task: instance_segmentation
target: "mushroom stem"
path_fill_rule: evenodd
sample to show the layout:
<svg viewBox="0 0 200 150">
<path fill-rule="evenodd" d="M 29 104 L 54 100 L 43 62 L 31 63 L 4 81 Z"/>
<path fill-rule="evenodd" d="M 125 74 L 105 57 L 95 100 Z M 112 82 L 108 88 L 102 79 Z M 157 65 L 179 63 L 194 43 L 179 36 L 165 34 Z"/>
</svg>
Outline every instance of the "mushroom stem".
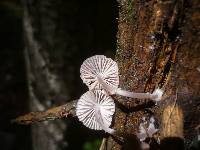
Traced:
<svg viewBox="0 0 200 150">
<path fill-rule="evenodd" d="M 105 132 L 109 133 L 110 134 L 114 134 L 115 130 L 110 128 L 105 125 L 104 120 L 101 113 L 100 108 L 98 105 L 96 106 L 95 107 L 95 114 L 96 120 Z"/>
<path fill-rule="evenodd" d="M 149 99 L 147 98 L 151 99 L 155 96 L 154 95 L 149 93 L 143 93 L 131 92 L 123 90 L 120 88 L 117 89 L 115 94 L 128 97 L 132 98 L 145 99 Z"/>
<path fill-rule="evenodd" d="M 111 95 L 115 94 L 128 97 L 132 98 L 145 99 L 151 99 L 155 101 L 159 101 L 161 99 L 163 92 L 161 89 L 155 89 L 153 93 L 152 94 L 150 93 L 143 93 L 131 92 L 123 90 L 120 88 L 114 89 L 104 81 L 101 77 L 102 76 L 97 76 L 97 78 L 98 82 L 102 85 L 104 89 L 110 93 Z"/>
</svg>

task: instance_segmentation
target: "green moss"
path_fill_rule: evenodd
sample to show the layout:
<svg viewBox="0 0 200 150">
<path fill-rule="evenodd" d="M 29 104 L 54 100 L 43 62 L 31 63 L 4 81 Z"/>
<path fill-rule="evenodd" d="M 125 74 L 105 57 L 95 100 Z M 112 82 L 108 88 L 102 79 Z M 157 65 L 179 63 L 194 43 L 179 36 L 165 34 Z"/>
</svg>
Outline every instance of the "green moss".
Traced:
<svg viewBox="0 0 200 150">
<path fill-rule="evenodd" d="M 99 139 L 94 139 L 96 140 L 86 142 L 83 147 L 83 150 L 99 150 L 100 144 L 101 144 L 101 140 Z"/>
<path fill-rule="evenodd" d="M 22 13 L 22 8 L 21 7 L 18 3 L 7 1 L 3 2 L 0 4 L 0 7 L 2 7 L 6 9 L 6 10 L 10 10 L 8 12 L 9 14 L 7 15 L 12 15 L 18 17 L 20 17 L 21 19 Z"/>
<path fill-rule="evenodd" d="M 128 17 L 132 17 L 134 13 L 133 2 L 133 0 L 128 0 L 128 7 L 127 5 L 128 13 Z"/>
</svg>

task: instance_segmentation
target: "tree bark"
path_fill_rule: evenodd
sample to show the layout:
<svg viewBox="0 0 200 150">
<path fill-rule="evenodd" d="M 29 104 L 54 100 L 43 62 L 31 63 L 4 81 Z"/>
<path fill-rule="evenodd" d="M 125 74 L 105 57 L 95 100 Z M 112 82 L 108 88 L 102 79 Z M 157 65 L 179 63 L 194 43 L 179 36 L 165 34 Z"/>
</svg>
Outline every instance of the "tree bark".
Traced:
<svg viewBox="0 0 200 150">
<path fill-rule="evenodd" d="M 168 148 L 175 149 L 180 149 L 184 147 L 183 142 L 184 137 L 185 147 L 189 149 L 192 139 L 197 138 L 197 133 L 194 128 L 200 123 L 200 109 L 199 105 L 200 95 L 200 72 L 196 69 L 200 64 L 200 60 L 198 28 L 199 24 L 197 21 L 200 14 L 197 11 L 198 5 L 198 1 L 168 0 L 169 1 L 155 0 L 150 1 L 142 0 L 118 0 L 119 8 L 118 33 L 117 35 L 118 43 L 116 58 L 119 66 L 120 76 L 120 87 L 129 91 L 144 92 L 151 92 L 156 88 L 161 88 L 165 91 L 162 100 L 156 104 L 149 100 L 144 100 L 130 99 L 118 96 L 114 97 L 119 103 L 115 116 L 113 126 L 115 129 L 127 134 L 128 136 L 124 138 L 124 142 L 120 142 L 111 136 L 107 140 L 106 149 L 112 150 L 125 149 L 133 149 L 133 143 L 137 140 L 133 137 L 138 133 L 139 125 L 142 121 L 144 117 L 148 118 L 153 115 L 156 119 L 156 124 L 159 128 L 159 132 L 158 136 L 162 142 L 160 147 L 153 147 L 150 142 L 151 149 L 164 149 Z M 171 147 L 171 142 L 174 145 Z"/>
</svg>

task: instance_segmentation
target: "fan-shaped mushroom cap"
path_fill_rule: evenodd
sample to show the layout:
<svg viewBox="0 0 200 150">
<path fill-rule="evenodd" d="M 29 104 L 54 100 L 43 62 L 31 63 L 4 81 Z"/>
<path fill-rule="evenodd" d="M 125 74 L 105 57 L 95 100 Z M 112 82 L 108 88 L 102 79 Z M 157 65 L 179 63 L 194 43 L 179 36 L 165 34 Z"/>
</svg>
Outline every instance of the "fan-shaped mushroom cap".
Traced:
<svg viewBox="0 0 200 150">
<path fill-rule="evenodd" d="M 87 127 L 91 129 L 100 130 L 105 130 L 100 123 L 100 122 L 104 124 L 102 125 L 107 128 L 111 125 L 112 117 L 115 111 L 115 104 L 112 98 L 109 96 L 105 94 L 100 90 L 91 90 L 93 91 L 89 91 L 82 95 L 79 100 L 76 107 L 76 115 L 77 115 L 79 120 Z M 98 120 L 101 119 L 103 120 Z"/>
<path fill-rule="evenodd" d="M 85 60 L 81 66 L 80 71 L 80 76 L 84 83 L 88 86 L 90 90 L 95 89 L 103 89 L 101 84 L 99 83 L 98 78 L 101 78 L 108 86 L 114 90 L 118 88 L 119 82 L 118 70 L 118 66 L 117 63 L 110 58 L 105 57 L 107 56 L 101 55 L 95 55 Z"/>
</svg>

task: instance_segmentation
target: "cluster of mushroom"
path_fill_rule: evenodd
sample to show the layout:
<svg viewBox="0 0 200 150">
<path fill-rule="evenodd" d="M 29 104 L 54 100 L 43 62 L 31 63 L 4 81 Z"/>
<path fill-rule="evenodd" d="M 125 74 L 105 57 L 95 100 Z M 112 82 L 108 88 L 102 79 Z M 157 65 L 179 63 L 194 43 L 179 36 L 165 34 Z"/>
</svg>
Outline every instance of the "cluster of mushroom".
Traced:
<svg viewBox="0 0 200 150">
<path fill-rule="evenodd" d="M 158 130 L 159 129 L 155 128 L 155 120 L 153 116 L 149 119 L 149 120 L 148 122 L 144 116 L 142 119 L 142 121 L 139 126 L 139 131 L 136 135 L 138 138 L 140 140 L 142 149 L 149 149 L 150 147 L 148 143 L 145 142 L 146 138 L 152 138 L 154 134 L 158 132 Z M 158 138 L 158 142 L 159 144 L 159 140 Z"/>
<path fill-rule="evenodd" d="M 79 100 L 76 107 L 76 114 L 79 120 L 87 127 L 91 129 L 99 130 L 103 130 L 108 133 L 112 134 L 116 131 L 110 128 L 111 123 L 113 115 L 115 111 L 115 105 L 114 100 L 109 96 L 115 94 L 116 94 L 128 97 L 135 98 L 141 98 L 139 99 L 147 98 L 151 99 L 155 101 L 159 101 L 161 99 L 163 92 L 161 89 L 156 89 L 152 94 L 148 93 L 138 93 L 126 91 L 119 88 L 119 81 L 118 66 L 116 62 L 109 58 L 103 55 L 95 55 L 85 60 L 81 66 L 80 71 L 80 76 L 83 81 L 88 87 L 89 91 L 82 95 Z"/>
</svg>

